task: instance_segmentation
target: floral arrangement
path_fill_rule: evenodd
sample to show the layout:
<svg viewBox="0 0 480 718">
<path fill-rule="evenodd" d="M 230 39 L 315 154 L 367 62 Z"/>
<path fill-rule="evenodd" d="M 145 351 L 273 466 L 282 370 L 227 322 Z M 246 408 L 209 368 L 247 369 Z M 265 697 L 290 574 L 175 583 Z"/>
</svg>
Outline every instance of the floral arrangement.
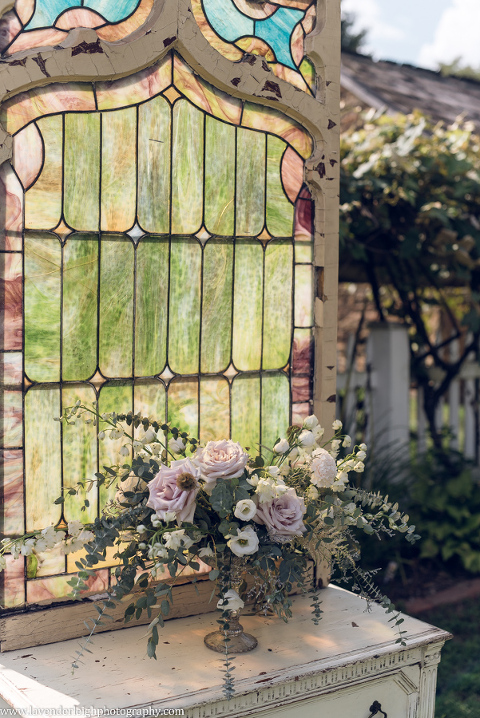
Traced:
<svg viewBox="0 0 480 718">
<path fill-rule="evenodd" d="M 301 426 L 291 426 L 272 448 L 263 448 L 254 458 L 238 443 L 224 439 L 201 444 L 186 432 L 139 415 L 110 413 L 99 415 L 96 408 L 76 403 L 59 420 L 70 424 L 82 421 L 97 425 L 101 441 L 122 439 L 118 465 L 102 467 L 104 471 L 65 490 L 55 503 L 64 503 L 66 494 L 87 496 L 93 485 L 117 486 L 117 494 L 93 523 L 71 522 L 67 525 L 53 526 L 20 537 L 3 539 L 0 551 L 0 568 L 5 568 L 5 552 L 17 557 L 59 548 L 66 554 L 85 549 L 84 557 L 75 562 L 79 572 L 70 582 L 74 598 L 87 589 L 86 582 L 111 546 L 116 548 L 115 582 L 97 613 L 88 641 L 109 610 L 130 594 L 133 598 L 125 611 L 125 622 L 146 612 L 151 619 L 147 648 L 148 655 L 155 658 L 159 633 L 173 601 L 173 584 L 188 568 L 192 574 L 201 570 L 202 564 L 217 587 L 221 629 L 225 632 L 225 694 L 231 696 L 233 688 L 227 633 L 230 618 L 243 607 L 246 598 L 252 599 L 261 610 L 273 612 L 286 621 L 292 614 L 292 589 L 312 592 L 312 618 L 316 624 L 321 616 L 320 599 L 312 567 L 326 561 L 352 578 L 361 595 L 381 601 L 389 612 L 394 606 L 374 588 L 370 576 L 357 566 L 359 554 L 354 531 L 376 534 L 402 532 L 410 542 L 418 538 L 404 515 L 384 497 L 364 491 L 349 482 L 349 475 L 363 473 L 367 447 L 363 444 L 352 447 L 351 437 L 342 435 L 342 422 L 333 422 L 333 438 L 325 442 L 323 429 L 314 415 L 308 417 Z M 401 618 L 394 616 L 402 643 Z M 250 585 L 238 581 L 239 574 L 249 577 Z"/>
</svg>

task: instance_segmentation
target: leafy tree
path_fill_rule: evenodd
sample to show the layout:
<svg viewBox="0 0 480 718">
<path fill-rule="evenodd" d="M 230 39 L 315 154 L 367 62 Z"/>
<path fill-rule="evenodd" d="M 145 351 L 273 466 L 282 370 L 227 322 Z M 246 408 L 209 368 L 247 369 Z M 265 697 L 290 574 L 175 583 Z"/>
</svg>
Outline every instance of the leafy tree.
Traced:
<svg viewBox="0 0 480 718">
<path fill-rule="evenodd" d="M 368 31 L 365 28 L 358 32 L 353 30 L 356 20 L 355 15 L 351 13 L 343 13 L 341 21 L 341 45 L 342 49 L 348 52 L 357 53 L 361 51 L 364 46 L 366 37 Z"/>
<path fill-rule="evenodd" d="M 446 77 L 451 76 L 463 79 L 467 79 L 480 80 L 480 67 L 475 68 L 469 65 L 463 64 L 461 57 L 457 57 L 450 63 L 439 63 L 439 69 L 441 74 Z"/>
<path fill-rule="evenodd" d="M 417 113 L 409 116 L 370 115 L 362 129 L 346 132 L 342 139 L 341 216 L 341 263 L 352 259 L 359 274 L 369 279 L 380 321 L 398 317 L 410 327 L 410 345 L 413 377 L 424 392 L 424 407 L 435 446 L 441 448 L 441 431 L 435 424 L 435 414 L 439 401 L 459 372 L 463 363 L 472 351 L 478 351 L 480 332 L 480 141 L 466 125 L 447 128 Z M 433 338 L 430 323 L 432 305 L 442 311 L 449 319 L 453 334 L 446 338 Z M 462 337 L 462 350 L 456 359 L 449 351 L 450 341 Z"/>
</svg>

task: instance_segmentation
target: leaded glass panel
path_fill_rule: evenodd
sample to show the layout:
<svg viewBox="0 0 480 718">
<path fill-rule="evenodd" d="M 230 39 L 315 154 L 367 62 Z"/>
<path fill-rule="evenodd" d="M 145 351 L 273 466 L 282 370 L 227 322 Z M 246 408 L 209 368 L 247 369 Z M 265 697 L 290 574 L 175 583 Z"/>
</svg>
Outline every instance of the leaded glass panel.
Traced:
<svg viewBox="0 0 480 718">
<path fill-rule="evenodd" d="M 196 76 L 180 57 L 172 53 L 155 65 L 129 78 L 108 82 L 54 85 L 25 92 L 4 104 L 2 122 L 14 137 L 13 168 L 1 167 L 0 188 L 6 199 L 7 212 L 2 250 L 5 331 L 2 357 L 5 381 L 2 439 L 5 480 L 3 526 L 5 535 L 83 517 L 91 520 L 115 491 L 92 491 L 86 515 L 71 497 L 62 508 L 52 502 L 63 489 L 115 460 L 115 442 L 98 443 L 95 426 L 64 426 L 52 420 L 75 401 L 98 402 L 101 411 L 137 411 L 173 422 L 204 440 L 229 436 L 256 451 L 259 443 L 272 443 L 292 421 L 311 413 L 312 389 L 313 275 L 313 201 L 303 183 L 304 160 L 311 154 L 312 140 L 301 126 L 277 111 L 229 97 Z M 69 591 L 66 582 L 78 556 L 49 555 L 29 560 L 19 574 L 18 564 L 9 562 L 3 585 L 3 602 L 7 607 L 63 597 Z M 109 581 L 110 556 L 91 583 L 91 589 L 100 591 Z"/>
</svg>

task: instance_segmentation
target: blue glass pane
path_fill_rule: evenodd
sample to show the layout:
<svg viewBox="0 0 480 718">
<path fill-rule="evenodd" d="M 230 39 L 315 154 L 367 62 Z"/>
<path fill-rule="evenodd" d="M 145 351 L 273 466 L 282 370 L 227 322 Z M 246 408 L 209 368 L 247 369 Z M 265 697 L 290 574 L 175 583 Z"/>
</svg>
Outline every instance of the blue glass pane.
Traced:
<svg viewBox="0 0 480 718">
<path fill-rule="evenodd" d="M 109 23 L 115 23 L 125 19 L 135 11 L 141 0 L 84 0 L 83 6 L 92 10 L 103 16 Z"/>
<path fill-rule="evenodd" d="M 254 36 L 254 21 L 241 13 L 231 0 L 204 0 L 204 10 L 206 16 L 214 30 L 224 39 L 230 42 L 233 42 L 243 36 Z"/>
<path fill-rule="evenodd" d="M 53 26 L 58 16 L 67 9 L 77 7 L 81 7 L 81 2 L 78 0 L 37 0 L 36 4 L 35 11 L 30 21 L 26 26 L 25 29 L 29 30 L 37 28 Z"/>
<path fill-rule="evenodd" d="M 128 17 L 135 11 L 141 0 L 83 0 L 41 0 L 37 0 L 34 14 L 25 28 L 27 30 L 53 26 L 58 17 L 65 11 L 72 8 L 79 8 L 84 7 L 94 11 L 104 17 L 107 22 L 112 23 L 118 22 Z"/>
<path fill-rule="evenodd" d="M 295 65 L 291 54 L 290 43 L 292 34 L 295 27 L 302 19 L 305 13 L 297 9 L 281 7 L 271 16 L 263 20 L 256 21 L 255 26 L 255 36 L 256 36 L 266 41 L 274 51 L 277 61 L 293 69 L 297 69 Z"/>
</svg>

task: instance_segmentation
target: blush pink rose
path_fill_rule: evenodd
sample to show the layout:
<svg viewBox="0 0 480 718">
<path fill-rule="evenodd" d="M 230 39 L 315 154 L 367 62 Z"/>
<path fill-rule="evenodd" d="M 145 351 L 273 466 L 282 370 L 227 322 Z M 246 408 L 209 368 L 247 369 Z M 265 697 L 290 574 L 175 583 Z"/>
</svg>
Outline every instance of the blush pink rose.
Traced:
<svg viewBox="0 0 480 718">
<path fill-rule="evenodd" d="M 303 498 L 297 496 L 295 489 L 289 488 L 284 494 L 267 502 L 259 504 L 256 515 L 253 520 L 261 524 L 265 525 L 271 538 L 278 538 L 291 539 L 302 534 L 307 530 L 302 520 L 306 510 Z"/>
<path fill-rule="evenodd" d="M 195 455 L 194 461 L 201 471 L 201 477 L 206 481 L 205 490 L 210 494 L 216 485 L 218 479 L 228 479 L 240 477 L 243 473 L 249 457 L 238 442 L 234 442 L 230 440 L 220 440 L 218 441 L 209 441 L 203 449 L 199 449 Z"/>
<path fill-rule="evenodd" d="M 149 496 L 147 506 L 153 509 L 163 521 L 167 512 L 174 512 L 178 523 L 187 522 L 192 522 L 194 517 L 196 496 L 200 488 L 198 481 L 200 477 L 200 470 L 189 459 L 173 460 L 170 466 L 161 465 L 160 470 L 153 480 L 148 484 Z"/>
</svg>

